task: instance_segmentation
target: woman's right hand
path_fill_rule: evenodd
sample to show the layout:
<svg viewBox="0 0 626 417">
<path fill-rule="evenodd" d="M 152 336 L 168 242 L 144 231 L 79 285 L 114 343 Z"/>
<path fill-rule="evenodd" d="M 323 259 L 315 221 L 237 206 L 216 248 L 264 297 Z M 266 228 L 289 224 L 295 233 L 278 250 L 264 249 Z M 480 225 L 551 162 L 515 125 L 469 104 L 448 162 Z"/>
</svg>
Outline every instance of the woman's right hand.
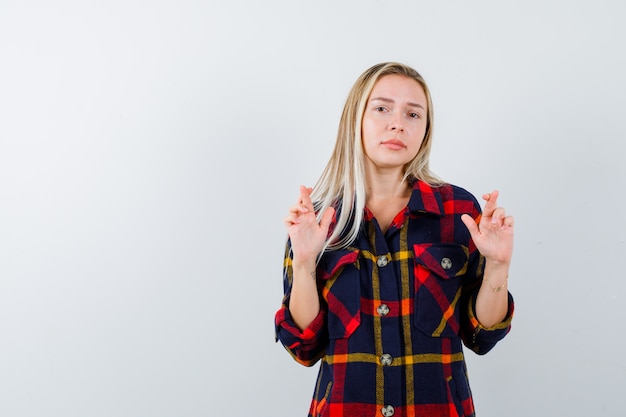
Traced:
<svg viewBox="0 0 626 417">
<path fill-rule="evenodd" d="M 300 196 L 298 202 L 290 208 L 288 216 L 284 219 L 291 242 L 292 252 L 292 258 L 294 262 L 303 263 L 315 263 L 318 255 L 324 246 L 335 211 L 332 207 L 328 208 L 323 214 L 319 223 L 318 223 L 310 195 L 313 190 L 304 186 L 300 186 Z"/>
</svg>

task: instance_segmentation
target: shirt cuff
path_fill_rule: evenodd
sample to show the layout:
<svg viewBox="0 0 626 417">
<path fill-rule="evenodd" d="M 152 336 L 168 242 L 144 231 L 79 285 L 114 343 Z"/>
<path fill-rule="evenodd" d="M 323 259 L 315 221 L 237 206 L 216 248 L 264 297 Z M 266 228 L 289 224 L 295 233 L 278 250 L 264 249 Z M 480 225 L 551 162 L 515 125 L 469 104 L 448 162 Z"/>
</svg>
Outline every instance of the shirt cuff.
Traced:
<svg viewBox="0 0 626 417">
<path fill-rule="evenodd" d="M 325 331 L 326 314 L 322 309 L 314 320 L 305 329 L 301 330 L 296 326 L 287 308 L 283 306 L 276 314 L 276 341 L 280 341 L 283 346 L 287 349 L 296 361 L 306 366 L 311 366 L 318 361 L 325 351 L 325 342 L 327 338 Z"/>
<path fill-rule="evenodd" d="M 468 313 L 470 329 L 470 334 L 472 335 L 471 346 L 472 350 L 479 354 L 485 354 L 494 347 L 496 343 L 505 337 L 511 329 L 511 324 L 514 313 L 514 301 L 512 295 L 508 292 L 508 310 L 504 320 L 490 327 L 484 327 L 478 320 L 475 313 L 476 301 L 476 295 L 473 296 L 468 304 Z"/>
<path fill-rule="evenodd" d="M 305 329 L 300 330 L 293 320 L 289 311 L 285 306 L 277 314 L 276 324 L 277 330 L 277 340 L 279 339 L 278 334 L 281 329 L 286 331 L 291 337 L 300 340 L 301 343 L 305 344 L 316 339 L 323 329 L 325 320 L 324 321 L 325 316 L 324 312 L 320 310 L 320 311 L 313 321 Z"/>
</svg>

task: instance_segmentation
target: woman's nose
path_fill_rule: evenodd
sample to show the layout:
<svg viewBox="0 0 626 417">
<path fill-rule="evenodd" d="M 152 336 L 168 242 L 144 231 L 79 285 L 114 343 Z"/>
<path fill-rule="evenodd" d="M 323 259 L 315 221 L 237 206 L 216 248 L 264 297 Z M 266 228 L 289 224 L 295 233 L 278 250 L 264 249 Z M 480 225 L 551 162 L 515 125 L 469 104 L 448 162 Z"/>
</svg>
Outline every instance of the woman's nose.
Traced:
<svg viewBox="0 0 626 417">
<path fill-rule="evenodd" d="M 403 131 L 404 129 L 401 121 L 399 116 L 395 116 L 390 122 L 390 130 L 395 131 Z"/>
</svg>

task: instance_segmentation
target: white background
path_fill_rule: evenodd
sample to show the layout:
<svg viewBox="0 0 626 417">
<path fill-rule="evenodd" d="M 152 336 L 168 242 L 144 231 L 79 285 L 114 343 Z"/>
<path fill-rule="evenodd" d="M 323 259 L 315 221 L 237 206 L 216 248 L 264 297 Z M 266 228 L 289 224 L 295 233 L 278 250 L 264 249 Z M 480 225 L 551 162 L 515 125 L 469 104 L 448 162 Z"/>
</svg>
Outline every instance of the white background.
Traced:
<svg viewBox="0 0 626 417">
<path fill-rule="evenodd" d="M 432 169 L 478 196 L 495 188 L 501 190 L 501 204 L 516 217 L 516 246 L 509 286 L 517 301 L 512 333 L 485 357 L 467 354 L 470 377 L 479 416 L 624 416 L 623 391 L 626 381 L 624 318 L 625 267 L 624 156 L 626 95 L 625 8 L 620 1 L 394 1 L 192 1 L 188 0 L 28 1 L 0 0 L 0 415 L 4 417 L 169 416 L 306 416 L 317 369 L 300 367 L 274 340 L 273 319 L 282 297 L 281 269 L 285 232 L 282 221 L 301 184 L 312 185 L 329 159 L 343 102 L 355 78 L 372 64 L 393 59 L 416 67 L 431 86 L 436 114 Z"/>
</svg>

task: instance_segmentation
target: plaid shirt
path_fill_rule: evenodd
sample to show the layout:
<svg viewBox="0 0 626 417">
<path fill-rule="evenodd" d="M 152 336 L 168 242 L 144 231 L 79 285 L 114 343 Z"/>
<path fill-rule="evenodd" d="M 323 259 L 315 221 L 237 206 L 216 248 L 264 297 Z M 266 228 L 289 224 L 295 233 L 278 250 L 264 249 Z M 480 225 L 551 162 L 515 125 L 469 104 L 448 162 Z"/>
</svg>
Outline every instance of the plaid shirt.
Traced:
<svg viewBox="0 0 626 417">
<path fill-rule="evenodd" d="M 475 300 L 482 278 L 484 259 L 477 250 L 460 218 L 464 212 L 479 219 L 481 210 L 477 200 L 464 189 L 450 185 L 431 187 L 417 180 L 406 209 L 395 217 L 384 234 L 369 210 L 365 208 L 365 221 L 353 247 L 325 253 L 318 265 L 317 278 L 321 301 L 321 311 L 308 328 L 301 331 L 294 323 L 288 310 L 292 278 L 290 246 L 288 241 L 284 269 L 284 296 L 282 308 L 275 315 L 276 337 L 299 363 L 310 367 L 322 358 L 309 416 L 395 416 L 474 416 L 474 408 L 465 365 L 462 343 L 478 354 L 486 353 L 509 332 L 513 311 L 513 300 L 509 293 L 509 311 L 503 322 L 491 328 L 483 328 L 475 317 Z"/>
</svg>

